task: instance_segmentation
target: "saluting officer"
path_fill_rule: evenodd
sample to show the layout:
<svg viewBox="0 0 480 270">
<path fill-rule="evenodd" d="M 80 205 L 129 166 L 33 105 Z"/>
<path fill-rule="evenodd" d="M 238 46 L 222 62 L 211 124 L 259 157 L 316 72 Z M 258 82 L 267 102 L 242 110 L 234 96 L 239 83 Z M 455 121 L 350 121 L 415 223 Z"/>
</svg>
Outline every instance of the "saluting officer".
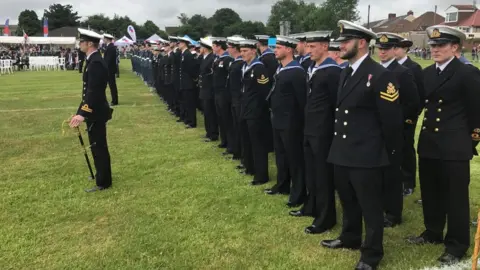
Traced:
<svg viewBox="0 0 480 270">
<path fill-rule="evenodd" d="M 230 63 L 228 79 L 228 89 L 230 93 L 231 99 L 231 109 L 233 128 L 232 135 L 232 141 L 228 143 L 230 144 L 229 147 L 233 155 L 233 159 L 238 160 L 241 158 L 241 141 L 240 118 L 241 91 L 242 77 L 242 68 L 245 62 L 242 58 L 240 50 L 240 41 L 244 40 L 244 38 L 238 37 L 228 37 L 227 40 L 228 52 L 234 60 Z"/>
<path fill-rule="evenodd" d="M 202 105 L 204 113 L 204 122 L 206 133 L 205 137 L 207 142 L 213 141 L 217 141 L 219 136 L 218 118 L 217 116 L 215 104 L 213 84 L 213 64 L 216 56 L 212 52 L 212 47 L 213 45 L 211 40 L 206 38 L 200 38 L 200 44 L 203 51 L 203 59 L 200 66 L 199 77 L 199 89 L 200 87 L 199 97 L 202 101 Z"/>
<path fill-rule="evenodd" d="M 333 137 L 335 107 L 340 76 L 342 69 L 333 59 L 328 56 L 328 50 L 331 32 L 321 31 L 309 33 L 305 38 L 311 54 L 312 64 L 308 71 L 308 85 L 307 100 L 305 108 L 304 147 L 305 166 L 306 174 L 307 198 L 301 210 L 289 212 L 293 216 L 310 216 L 315 217 L 312 225 L 306 228 L 305 232 L 309 234 L 320 234 L 334 227 L 336 223 L 335 194 L 333 172 L 333 165 L 327 162 L 328 155 Z"/>
<path fill-rule="evenodd" d="M 215 102 L 220 132 L 221 143 L 217 146 L 220 148 L 229 148 L 229 142 L 233 142 L 233 129 L 231 111 L 231 98 L 227 88 L 228 76 L 228 69 L 233 59 L 226 51 L 227 47 L 226 39 L 219 37 L 212 38 L 212 48 L 217 57 L 213 65 L 213 84 L 215 96 Z M 231 149 L 227 149 L 225 153 L 231 153 Z"/>
<path fill-rule="evenodd" d="M 301 65 L 294 58 L 294 50 L 299 40 L 283 36 L 277 36 L 275 54 L 280 63 L 275 76 L 275 81 L 268 97 L 272 114 L 272 121 L 277 171 L 277 184 L 270 189 L 265 190 L 266 193 L 271 195 L 278 194 L 290 194 L 289 200 L 286 206 L 295 207 L 302 205 L 306 197 L 305 174 L 303 146 L 304 111 L 306 102 L 307 78 L 307 74 Z"/>
<path fill-rule="evenodd" d="M 376 269 L 383 256 L 383 240 L 384 222 L 382 196 L 382 177 L 383 169 L 396 160 L 396 153 L 401 146 L 403 124 L 402 111 L 399 101 L 398 85 L 393 74 L 369 57 L 369 41 L 376 38 L 376 34 L 365 28 L 348 21 L 339 20 L 340 37 L 336 40 L 340 42 L 341 57 L 349 61 L 350 65 L 342 71 L 335 112 L 335 120 L 333 141 L 330 150 L 328 161 L 334 164 L 335 185 L 344 211 L 342 231 L 339 237 L 334 240 L 325 240 L 321 242 L 322 246 L 334 249 L 342 248 L 361 249 L 361 257 L 355 269 Z M 365 222 L 366 236 L 362 246 L 362 216 Z"/>
<path fill-rule="evenodd" d="M 108 83 L 111 93 L 112 98 L 111 103 L 112 106 L 118 105 L 118 92 L 116 83 L 117 63 L 117 52 L 116 48 L 113 43 L 113 36 L 108 34 L 103 34 L 105 44 L 107 44 L 106 49 L 104 56 L 104 59 L 107 65 L 109 73 L 108 79 Z"/>
<path fill-rule="evenodd" d="M 181 94 L 183 111 L 184 122 L 187 129 L 196 128 L 197 124 L 196 113 L 196 94 L 195 87 L 196 83 L 195 81 L 198 75 L 198 68 L 197 63 L 194 57 L 188 48 L 191 41 L 186 38 L 179 38 L 179 49 L 181 52 L 181 60 L 179 70 L 179 90 Z"/>
<path fill-rule="evenodd" d="M 241 40 L 239 45 L 244 64 L 241 71 L 242 80 L 241 89 L 240 128 L 242 135 L 243 163 L 248 174 L 253 174 L 254 178 L 251 185 L 261 185 L 269 181 L 268 170 L 268 151 L 266 141 L 272 139 L 267 137 L 265 131 L 267 127 L 269 116 L 268 104 L 266 100 L 270 87 L 268 75 L 268 71 L 261 61 L 256 58 L 256 40 Z"/>
<path fill-rule="evenodd" d="M 414 140 L 416 127 L 418 116 L 416 117 L 411 116 L 412 124 L 406 124 L 404 127 L 404 135 L 403 160 L 401 166 L 403 175 L 404 191 L 404 196 L 408 196 L 412 194 L 416 186 L 417 161 L 415 147 L 415 141 Z M 407 54 L 408 50 L 413 44 L 413 42 L 407 39 L 402 39 L 400 41 L 395 49 L 396 58 L 398 63 L 410 69 L 414 77 L 420 101 L 419 115 L 424 106 L 425 94 L 423 74 L 423 68 L 417 63 L 412 60 Z"/>
<path fill-rule="evenodd" d="M 426 230 L 418 237 L 409 238 L 412 244 L 421 244 L 430 243 L 437 244 L 444 243 L 445 251 L 438 259 L 442 264 L 449 265 L 459 262 L 465 255 L 470 245 L 469 216 L 469 201 L 470 161 L 473 157 L 474 147 L 480 139 L 480 115 L 478 111 L 480 104 L 480 94 L 478 90 L 480 78 L 474 69 L 460 62 L 455 56 L 455 52 L 461 47 L 466 37 L 464 33 L 448 26 L 438 25 L 427 28 L 432 55 L 435 63 L 424 70 L 426 96 L 425 101 L 425 112 L 418 144 L 419 164 L 419 172 L 424 220 Z M 442 233 L 447 222 L 447 235 Z"/>
<path fill-rule="evenodd" d="M 109 188 L 112 184 L 111 167 L 106 135 L 106 122 L 111 119 L 113 110 L 109 106 L 105 92 L 109 77 L 109 71 L 107 65 L 98 51 L 99 43 L 102 36 L 92 31 L 79 28 L 80 49 L 86 54 L 86 67 L 83 76 L 83 83 L 82 100 L 75 116 L 71 120 L 70 127 L 78 127 L 82 122 L 86 122 L 89 140 L 96 171 L 95 180 L 96 178 L 96 186 L 90 189 L 84 190 L 87 192 L 93 192 L 103 190 Z"/>
<path fill-rule="evenodd" d="M 414 125 L 420 110 L 420 99 L 413 75 L 411 70 L 401 65 L 396 61 L 395 54 L 395 46 L 404 38 L 392 33 L 383 32 L 377 33 L 376 46 L 378 48 L 377 52 L 382 66 L 393 72 L 397 80 L 399 89 L 400 103 L 402 105 L 404 122 L 405 129 L 409 129 Z M 398 163 L 391 163 L 384 173 L 384 193 L 385 227 L 394 227 L 402 223 L 403 201 L 403 175 L 401 171 L 401 164 L 403 160 L 402 149 L 396 153 L 402 158 L 398 159 Z"/>
</svg>

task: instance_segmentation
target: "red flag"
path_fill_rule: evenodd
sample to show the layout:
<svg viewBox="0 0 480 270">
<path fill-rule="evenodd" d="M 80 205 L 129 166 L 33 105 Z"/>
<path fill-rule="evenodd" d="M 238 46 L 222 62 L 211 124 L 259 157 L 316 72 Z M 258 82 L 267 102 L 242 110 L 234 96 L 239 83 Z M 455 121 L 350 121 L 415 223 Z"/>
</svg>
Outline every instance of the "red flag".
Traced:
<svg viewBox="0 0 480 270">
<path fill-rule="evenodd" d="M 46 18 L 44 18 L 43 27 L 43 31 L 44 37 L 48 37 L 48 19 Z"/>
<path fill-rule="evenodd" d="M 22 28 L 23 32 L 23 36 L 25 40 L 25 42 L 28 38 L 28 36 Z"/>
<path fill-rule="evenodd" d="M 9 19 L 6 19 L 6 21 L 4 27 L 4 31 L 3 29 L 4 36 L 8 36 L 10 35 L 9 24 Z"/>
</svg>

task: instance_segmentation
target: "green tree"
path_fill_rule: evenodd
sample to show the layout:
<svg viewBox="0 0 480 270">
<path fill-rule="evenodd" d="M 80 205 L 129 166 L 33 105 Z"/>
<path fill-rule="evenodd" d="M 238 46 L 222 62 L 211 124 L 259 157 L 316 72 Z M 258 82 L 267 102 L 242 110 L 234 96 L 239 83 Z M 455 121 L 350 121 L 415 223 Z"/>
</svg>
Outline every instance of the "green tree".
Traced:
<svg viewBox="0 0 480 270">
<path fill-rule="evenodd" d="M 114 35 L 112 27 L 111 19 L 103 14 L 96 14 L 94 15 L 88 16 L 86 20 L 81 23 L 82 28 L 83 27 L 89 27 L 98 31 L 102 31 Z"/>
<path fill-rule="evenodd" d="M 189 18 L 185 13 L 182 13 L 178 16 L 177 17 L 182 25 L 184 25 L 188 24 Z"/>
<path fill-rule="evenodd" d="M 261 34 L 265 34 L 266 30 L 265 25 L 261 22 L 244 21 L 229 26 L 225 28 L 224 32 L 225 36 L 230 36 L 238 34 L 243 36 L 247 38 L 253 38 L 254 35 Z"/>
<path fill-rule="evenodd" d="M 15 34 L 18 36 L 22 36 L 24 31 L 30 36 L 37 34 L 41 29 L 41 24 L 39 19 L 35 11 L 31 10 L 24 10 L 19 14 L 18 21 L 18 26 Z"/>
<path fill-rule="evenodd" d="M 294 0 L 280 0 L 274 4 L 271 8 L 271 12 L 267 24 L 267 33 L 272 34 L 279 33 L 280 23 L 282 21 L 289 21 L 291 33 L 301 32 L 305 30 L 303 30 L 302 21 L 304 17 L 301 15 L 308 13 L 308 7 L 303 0 L 298 1 Z"/>
<path fill-rule="evenodd" d="M 67 26 L 78 26 L 80 25 L 78 13 L 73 11 L 73 7 L 71 5 L 53 4 L 48 7 L 50 8 L 44 10 L 44 17 L 47 17 L 49 22 L 49 27 L 51 30 Z"/>
<path fill-rule="evenodd" d="M 339 30 L 337 25 L 339 20 L 358 21 L 360 18 L 359 13 L 357 9 L 358 4 L 358 0 L 326 0 L 321 7 L 322 11 L 322 15 L 318 17 L 318 24 L 323 26 L 329 29 L 334 30 L 334 33 L 337 34 Z"/>
<path fill-rule="evenodd" d="M 211 34 L 214 36 L 225 36 L 224 30 L 228 27 L 237 23 L 241 23 L 242 21 L 240 17 L 236 12 L 229 8 L 221 8 L 223 9 L 218 9 L 210 19 L 211 25 L 212 25 Z"/>
</svg>

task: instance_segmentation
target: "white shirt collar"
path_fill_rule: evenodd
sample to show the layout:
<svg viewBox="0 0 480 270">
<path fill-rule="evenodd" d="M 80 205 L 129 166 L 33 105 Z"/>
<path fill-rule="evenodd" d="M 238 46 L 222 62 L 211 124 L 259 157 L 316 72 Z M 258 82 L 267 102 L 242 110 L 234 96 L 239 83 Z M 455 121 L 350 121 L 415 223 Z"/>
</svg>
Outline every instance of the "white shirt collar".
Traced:
<svg viewBox="0 0 480 270">
<path fill-rule="evenodd" d="M 382 62 L 381 65 L 385 68 L 387 68 L 394 60 L 395 62 L 395 58 L 392 58 L 392 59 L 386 62 Z"/>
<path fill-rule="evenodd" d="M 351 75 L 353 76 L 353 75 L 361 64 L 369 55 L 367 52 L 366 54 L 356 61 L 355 63 L 351 64 L 350 63 L 350 67 L 354 70 L 353 71 Z"/>
<path fill-rule="evenodd" d="M 437 62 L 436 64 L 436 68 L 439 68 L 442 72 L 455 57 L 452 57 L 451 59 L 440 65 Z"/>
<path fill-rule="evenodd" d="M 203 59 L 207 59 L 205 58 L 207 57 L 212 53 L 207 53 L 209 54 L 204 54 L 203 57 Z"/>
<path fill-rule="evenodd" d="M 182 55 L 187 49 L 189 48 L 186 48 L 182 50 Z"/>
<path fill-rule="evenodd" d="M 403 65 L 408 58 L 408 56 L 404 56 L 404 57 L 397 61 L 400 65 Z"/>
<path fill-rule="evenodd" d="M 87 55 L 86 59 L 89 60 L 89 57 L 94 53 L 98 51 L 96 50 L 91 53 Z"/>
</svg>

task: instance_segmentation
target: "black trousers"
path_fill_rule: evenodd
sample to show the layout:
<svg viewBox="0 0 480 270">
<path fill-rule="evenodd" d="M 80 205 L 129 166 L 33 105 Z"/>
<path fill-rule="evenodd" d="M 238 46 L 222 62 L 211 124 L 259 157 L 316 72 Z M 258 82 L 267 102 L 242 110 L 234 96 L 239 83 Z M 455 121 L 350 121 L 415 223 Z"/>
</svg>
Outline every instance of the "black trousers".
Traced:
<svg viewBox="0 0 480 270">
<path fill-rule="evenodd" d="M 404 140 L 403 155 L 403 159 L 401 167 L 402 168 L 403 180 L 404 188 L 412 188 L 412 189 L 416 187 L 416 182 L 417 162 L 416 153 L 414 145 L 415 141 L 414 136 L 415 138 L 415 129 L 416 125 L 411 125 L 407 124 L 404 128 Z"/>
<path fill-rule="evenodd" d="M 257 183 L 265 183 L 269 181 L 268 168 L 268 151 L 265 142 L 265 123 L 268 116 L 267 116 L 256 119 L 248 119 L 240 121 L 244 146 L 244 151 L 243 155 L 244 159 L 244 165 L 246 169 L 246 173 L 255 175 L 253 181 Z"/>
<path fill-rule="evenodd" d="M 385 215 L 390 221 L 398 223 L 402 223 L 403 201 L 403 175 L 399 164 L 392 164 L 383 169 L 383 203 Z"/>
<path fill-rule="evenodd" d="M 221 144 L 227 146 L 227 151 L 231 153 L 232 152 L 230 143 L 233 142 L 233 128 L 231 108 L 231 102 L 227 96 L 226 90 L 219 93 L 215 93 L 215 103 L 218 120 L 219 127 L 220 131 Z"/>
<path fill-rule="evenodd" d="M 115 74 L 109 72 L 108 79 L 108 84 L 111 92 L 112 100 L 111 102 L 114 104 L 118 104 L 118 92 L 116 82 Z"/>
<path fill-rule="evenodd" d="M 84 60 L 79 60 L 79 73 L 82 73 L 83 71 Z"/>
<path fill-rule="evenodd" d="M 183 101 L 184 103 L 183 97 L 183 93 L 177 87 L 175 93 L 176 93 L 175 97 L 176 105 L 176 116 L 180 118 L 180 120 L 184 121 L 184 106 Z"/>
<path fill-rule="evenodd" d="M 241 112 L 241 108 L 240 104 L 236 103 L 232 103 L 231 110 L 232 116 L 233 132 L 233 136 L 232 141 L 230 144 L 232 152 L 235 158 L 241 158 L 242 154 L 242 149 L 241 145 L 242 141 L 241 127 L 240 123 L 241 121 L 240 116 Z"/>
<path fill-rule="evenodd" d="M 213 98 L 209 99 L 202 99 L 203 106 L 204 112 L 204 121 L 206 133 L 206 137 L 209 138 L 213 140 L 217 140 L 219 136 L 218 118 L 217 115 L 216 111 L 215 102 Z"/>
<path fill-rule="evenodd" d="M 87 129 L 90 146 L 93 158 L 96 171 L 95 177 L 97 186 L 107 188 L 111 186 L 112 184 L 111 168 L 110 157 L 107 143 L 106 126 L 106 121 L 86 121 Z"/>
<path fill-rule="evenodd" d="M 334 184 L 333 165 L 326 161 L 328 156 L 332 138 L 316 136 L 304 136 L 304 153 L 306 177 L 307 197 L 302 210 L 305 215 L 314 216 L 313 224 L 319 228 L 330 229 L 336 225 L 335 190 Z"/>
<path fill-rule="evenodd" d="M 382 198 L 382 168 L 354 168 L 335 165 L 334 168 L 335 180 L 335 184 L 343 209 L 343 222 L 342 231 L 339 239 L 347 245 L 360 245 L 362 242 L 362 216 L 365 221 L 366 232 L 365 239 L 361 248 L 361 261 L 375 267 L 383 257 L 383 236 L 384 228 Z"/>
<path fill-rule="evenodd" d="M 196 103 L 196 93 L 194 89 L 184 89 L 186 90 L 182 90 L 183 105 L 184 113 L 184 120 L 185 124 L 195 127 L 197 126 L 196 111 L 197 104 Z"/>
<path fill-rule="evenodd" d="M 116 74 L 116 78 L 119 78 L 120 73 L 119 64 L 117 64 Z"/>
<path fill-rule="evenodd" d="M 173 86 L 170 84 L 167 84 L 163 85 L 163 90 L 165 99 L 168 105 L 168 109 L 171 110 L 173 110 L 174 106 L 173 91 Z"/>
<path fill-rule="evenodd" d="M 469 224 L 470 220 L 469 203 L 470 163 L 468 160 L 462 161 L 452 161 L 433 159 L 419 158 L 419 171 L 424 221 L 426 230 L 422 235 L 431 240 L 442 240 L 446 222 L 447 224 L 447 231 L 444 241 L 446 252 L 458 257 L 463 257 L 470 246 L 470 231 Z"/>
<path fill-rule="evenodd" d="M 306 198 L 305 170 L 303 148 L 303 129 L 285 130 L 281 130 L 273 129 L 277 172 L 277 185 L 272 189 L 282 192 L 290 192 L 289 202 L 293 204 L 303 204 Z"/>
</svg>

